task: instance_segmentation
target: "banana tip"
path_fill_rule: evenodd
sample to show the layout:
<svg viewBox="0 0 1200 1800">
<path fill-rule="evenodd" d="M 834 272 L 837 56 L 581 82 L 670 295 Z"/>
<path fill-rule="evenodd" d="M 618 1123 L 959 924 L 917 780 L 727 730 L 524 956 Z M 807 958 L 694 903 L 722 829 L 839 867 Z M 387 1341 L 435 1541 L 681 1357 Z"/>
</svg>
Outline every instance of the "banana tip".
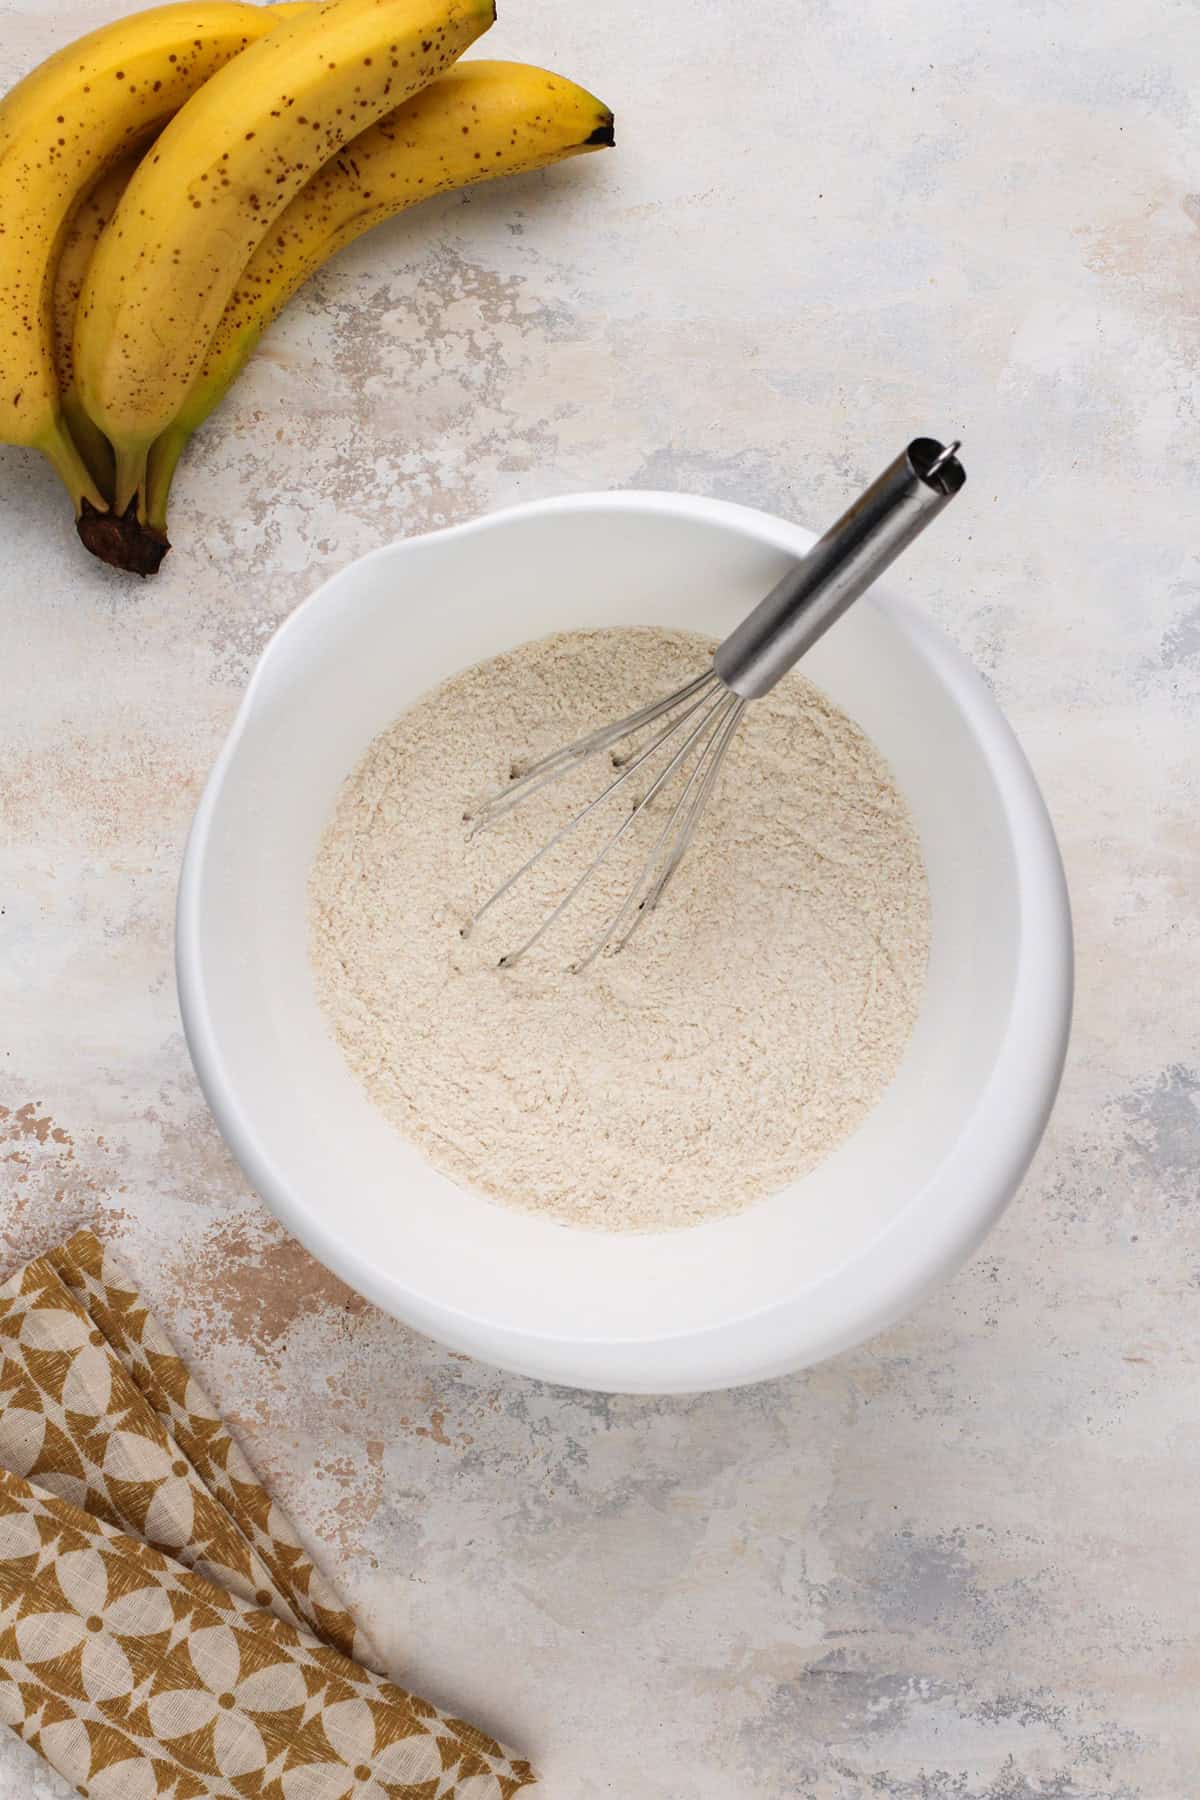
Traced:
<svg viewBox="0 0 1200 1800">
<path fill-rule="evenodd" d="M 136 497 L 123 515 L 99 511 L 85 499 L 76 522 L 79 539 L 91 553 L 110 566 L 145 577 L 156 573 L 170 547 L 166 534 L 138 520 Z"/>
<path fill-rule="evenodd" d="M 585 140 L 586 146 L 611 147 L 615 145 L 615 123 L 613 113 L 608 113 L 602 121 Z"/>
</svg>

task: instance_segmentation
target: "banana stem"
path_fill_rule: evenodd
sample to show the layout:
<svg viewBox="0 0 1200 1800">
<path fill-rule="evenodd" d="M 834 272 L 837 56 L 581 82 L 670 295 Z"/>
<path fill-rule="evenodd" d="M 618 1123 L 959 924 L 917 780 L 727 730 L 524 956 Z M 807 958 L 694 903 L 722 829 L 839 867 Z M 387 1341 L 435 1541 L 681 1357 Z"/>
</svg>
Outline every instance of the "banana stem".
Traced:
<svg viewBox="0 0 1200 1800">
<path fill-rule="evenodd" d="M 169 492 L 180 457 L 191 435 L 191 428 L 176 421 L 152 444 L 147 463 L 145 505 L 146 521 L 152 529 L 165 532 Z"/>
<path fill-rule="evenodd" d="M 94 481 L 63 419 L 59 415 L 51 428 L 38 442 L 36 447 L 46 456 L 59 475 L 72 499 L 76 518 L 81 515 L 85 502 L 98 513 L 107 512 L 108 502 Z"/>
<path fill-rule="evenodd" d="M 96 485 L 107 495 L 112 495 L 114 480 L 114 455 L 108 439 L 85 411 L 77 391 L 73 386 L 62 392 L 61 403 L 68 432 L 80 451 Z"/>
<path fill-rule="evenodd" d="M 124 516 L 136 503 L 136 515 L 144 523 L 146 469 L 149 446 L 146 442 L 115 445 L 115 473 L 113 511 Z"/>
</svg>

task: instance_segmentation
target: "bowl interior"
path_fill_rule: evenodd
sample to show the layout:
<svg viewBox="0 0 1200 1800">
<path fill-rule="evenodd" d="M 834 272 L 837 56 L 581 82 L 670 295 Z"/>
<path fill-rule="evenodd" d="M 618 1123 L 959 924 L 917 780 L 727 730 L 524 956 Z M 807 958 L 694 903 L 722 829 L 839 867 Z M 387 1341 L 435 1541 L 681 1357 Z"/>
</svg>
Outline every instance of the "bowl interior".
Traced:
<svg viewBox="0 0 1200 1800">
<path fill-rule="evenodd" d="M 503 1208 L 444 1179 L 377 1114 L 350 1075 L 317 1007 L 306 951 L 306 886 L 312 855 L 341 783 L 374 736 L 427 687 L 467 664 L 533 637 L 566 627 L 654 623 L 724 634 L 811 540 L 804 532 L 734 509 L 660 505 L 630 496 L 520 513 L 388 548 L 345 570 L 289 621 L 267 653 L 205 799 L 189 851 L 179 945 L 185 1014 L 198 1069 L 228 1140 L 267 1199 L 306 1243 L 363 1291 L 418 1326 L 497 1361 L 570 1380 L 590 1352 L 677 1360 L 680 1340 L 810 1297 L 840 1282 L 843 1312 L 855 1311 L 845 1276 L 931 1180 L 978 1105 L 1009 1020 L 1020 941 L 1019 881 L 1012 831 L 976 721 L 931 654 L 927 631 L 904 607 L 868 596 L 809 656 L 805 672 L 860 724 L 888 759 L 917 820 L 932 894 L 932 954 L 922 1015 L 897 1078 L 863 1126 L 811 1175 L 739 1215 L 681 1232 L 632 1236 L 580 1232 Z M 872 1327 L 848 1316 L 843 1339 Z M 712 1368 L 691 1385 L 716 1383 Z"/>
</svg>

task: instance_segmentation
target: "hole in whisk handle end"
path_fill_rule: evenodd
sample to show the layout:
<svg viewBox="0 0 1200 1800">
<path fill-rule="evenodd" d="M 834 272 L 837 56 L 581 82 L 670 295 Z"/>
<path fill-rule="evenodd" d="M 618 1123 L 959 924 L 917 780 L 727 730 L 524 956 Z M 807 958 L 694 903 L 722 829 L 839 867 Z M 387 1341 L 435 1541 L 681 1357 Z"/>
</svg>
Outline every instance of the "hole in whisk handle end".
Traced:
<svg viewBox="0 0 1200 1800">
<path fill-rule="evenodd" d="M 966 480 L 966 471 L 956 457 L 963 440 L 955 439 L 943 446 L 939 440 L 928 438 L 918 438 L 909 443 L 907 456 L 914 472 L 924 484 L 946 498 L 952 497 L 959 492 Z"/>
</svg>

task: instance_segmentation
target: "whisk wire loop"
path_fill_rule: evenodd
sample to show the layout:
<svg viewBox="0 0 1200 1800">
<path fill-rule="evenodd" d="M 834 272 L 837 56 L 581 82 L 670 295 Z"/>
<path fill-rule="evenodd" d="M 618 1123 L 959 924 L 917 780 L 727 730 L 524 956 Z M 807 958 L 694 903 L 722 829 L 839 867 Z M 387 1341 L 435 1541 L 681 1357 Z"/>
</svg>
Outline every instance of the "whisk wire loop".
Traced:
<svg viewBox="0 0 1200 1800">
<path fill-rule="evenodd" d="M 467 937 L 483 917 L 500 900 L 537 864 L 613 795 L 637 770 L 658 753 L 706 701 L 708 694 L 707 684 L 693 683 L 673 697 L 676 701 L 692 696 L 691 704 L 657 736 L 649 746 L 621 766 L 621 772 L 607 787 L 560 828 L 505 881 L 476 912 L 462 932 Z M 538 781 L 533 791 L 566 774 L 573 765 L 564 764 Z M 596 737 L 604 736 L 605 740 L 584 754 L 589 756 L 610 748 L 618 739 L 597 732 Z M 668 708 L 657 702 L 653 709 L 642 709 L 652 713 L 653 720 L 662 717 Z M 509 809 L 504 807 L 503 811 L 494 811 L 474 829 L 492 823 Z M 636 731 L 651 722 L 639 716 L 640 723 L 630 728 Z M 536 765 L 526 775 L 533 775 L 542 765 Z M 507 798 L 507 792 L 503 790 L 499 798 Z"/>
<path fill-rule="evenodd" d="M 635 807 L 631 810 L 564 896 L 536 929 L 516 951 L 507 954 L 500 959 L 500 967 L 510 968 L 538 943 L 567 909 L 584 886 L 606 860 L 685 760 L 715 715 L 727 705 L 728 697 L 723 688 L 717 698 L 710 701 L 700 720 L 686 736 Z M 672 727 L 661 736 L 664 743 L 673 735 L 676 727 Z M 688 718 L 698 709 L 695 705 L 688 709 Z"/>
<path fill-rule="evenodd" d="M 706 795 L 746 702 L 725 694 L 711 711 L 712 729 L 677 800 L 620 908 L 610 919 L 586 955 L 573 966 L 576 973 L 583 973 L 614 939 L 613 954 L 622 950 L 649 910 L 653 908 L 686 847 L 685 841 L 668 850 L 664 872 L 658 877 L 659 862 L 682 817 L 685 831 L 695 826 Z M 617 936 L 634 906 L 638 909 L 623 936 Z M 699 788 L 689 810 L 689 798 L 699 782 Z"/>
<path fill-rule="evenodd" d="M 666 860 L 662 873 L 649 892 L 639 911 L 639 919 L 657 907 L 668 884 L 689 848 L 719 775 L 722 764 L 738 727 L 747 703 L 739 697 L 728 712 L 706 772 L 676 841 Z M 636 920 L 617 948 L 626 944 L 637 924 Z"/>
<path fill-rule="evenodd" d="M 590 757 L 602 753 L 624 738 L 634 734 L 660 719 L 692 696 L 720 684 L 715 670 L 709 669 L 673 693 L 634 711 L 621 720 L 610 723 L 549 754 L 532 765 L 506 787 L 482 803 L 471 822 L 470 837 L 494 823 L 523 801 L 551 782 L 556 781 Z"/>
</svg>

